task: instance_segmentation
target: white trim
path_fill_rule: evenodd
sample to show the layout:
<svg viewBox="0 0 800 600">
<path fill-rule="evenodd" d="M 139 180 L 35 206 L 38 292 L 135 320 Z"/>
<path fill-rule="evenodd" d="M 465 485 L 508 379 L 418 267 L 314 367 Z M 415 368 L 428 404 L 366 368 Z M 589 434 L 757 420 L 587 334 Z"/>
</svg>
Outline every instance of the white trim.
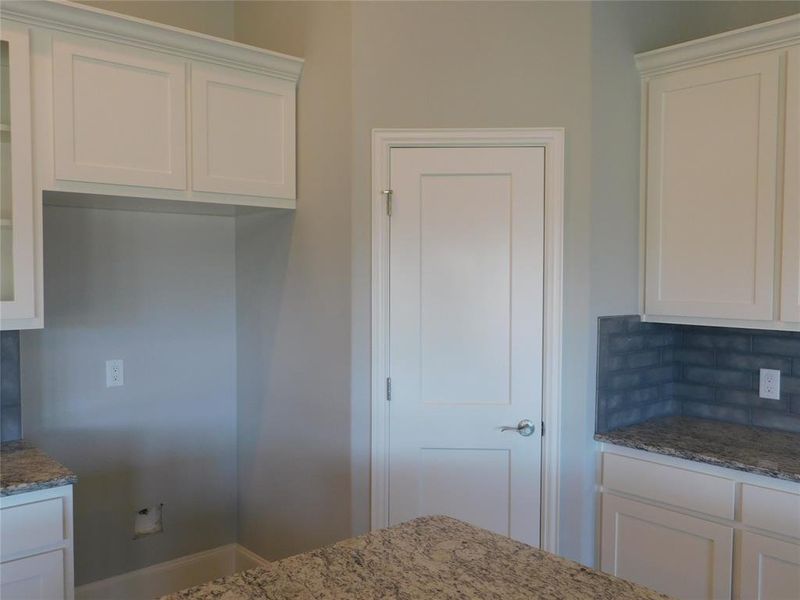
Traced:
<svg viewBox="0 0 800 600">
<path fill-rule="evenodd" d="M 155 598 L 210 581 L 217 578 L 234 574 L 239 571 L 269 564 L 266 560 L 235 542 L 209 550 L 182 557 L 87 584 L 75 589 L 76 600 L 139 600 L 143 598 Z"/>
<path fill-rule="evenodd" d="M 727 327 L 748 329 L 772 330 L 777 331 L 800 331 L 800 323 L 779 321 L 752 320 L 702 317 L 692 317 L 646 314 L 641 314 L 641 320 L 645 322 L 706 326 Z"/>
<path fill-rule="evenodd" d="M 4 19 L 11 19 L 28 24 L 113 42 L 122 43 L 204 62 L 245 69 L 296 82 L 299 78 L 303 65 L 303 59 L 215 37 L 83 5 L 61 0 L 50 0 L 38 2 L 19 0 L 7 0 L 2 3 L 2 15 Z"/>
<path fill-rule="evenodd" d="M 522 128 L 512 129 L 374 129 L 372 135 L 372 291 L 371 396 L 371 530 L 388 526 L 388 414 L 385 393 L 385 382 L 388 372 L 388 321 L 389 221 L 386 214 L 382 190 L 388 188 L 390 149 L 401 147 L 449 147 L 532 146 L 545 148 L 545 283 L 543 361 L 543 395 L 542 418 L 545 424 L 545 434 L 542 438 L 542 465 L 541 548 L 551 552 L 558 553 L 560 469 L 560 434 L 562 334 L 564 194 L 564 160 L 565 132 L 563 128 Z"/>
<path fill-rule="evenodd" d="M 642 75 L 647 76 L 747 54 L 778 49 L 800 42 L 800 14 L 767 22 L 639 54 L 635 56 L 637 67 Z"/>
</svg>

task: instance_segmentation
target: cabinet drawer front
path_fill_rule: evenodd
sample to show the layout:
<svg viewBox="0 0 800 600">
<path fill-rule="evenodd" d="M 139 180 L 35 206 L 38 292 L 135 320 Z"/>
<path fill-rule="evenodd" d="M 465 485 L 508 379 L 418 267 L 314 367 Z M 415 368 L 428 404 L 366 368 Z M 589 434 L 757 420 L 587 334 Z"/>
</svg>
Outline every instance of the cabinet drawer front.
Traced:
<svg viewBox="0 0 800 600">
<path fill-rule="evenodd" d="M 800 538 L 800 494 L 766 488 L 749 484 L 742 484 L 742 522 L 746 525 L 788 536 Z"/>
<path fill-rule="evenodd" d="M 186 63 L 182 60 L 128 46 L 70 37 L 53 39 L 55 178 L 62 180 L 186 190 Z"/>
<path fill-rule="evenodd" d="M 733 480 L 609 453 L 603 453 L 603 485 L 606 490 L 619 492 L 673 505 L 682 508 L 728 519 L 734 519 L 735 482 Z"/>
<path fill-rule="evenodd" d="M 18 554 L 22 552 L 61 542 L 64 538 L 64 507 L 62 498 L 54 498 L 32 503 L 5 508 L 0 511 L 0 550 L 3 558 Z"/>
</svg>

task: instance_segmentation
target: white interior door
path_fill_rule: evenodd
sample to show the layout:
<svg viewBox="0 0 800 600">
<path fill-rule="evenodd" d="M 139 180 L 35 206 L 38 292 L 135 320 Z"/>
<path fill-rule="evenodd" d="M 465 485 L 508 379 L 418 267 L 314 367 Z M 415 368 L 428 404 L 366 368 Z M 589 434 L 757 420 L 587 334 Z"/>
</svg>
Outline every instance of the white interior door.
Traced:
<svg viewBox="0 0 800 600">
<path fill-rule="evenodd" d="M 390 365 L 391 387 L 389 445 L 389 520 L 392 525 L 421 515 L 446 514 L 536 546 L 540 543 L 540 504 L 544 207 L 544 149 L 492 147 L 488 148 L 403 148 L 391 150 L 390 177 L 393 195 L 390 250 Z M 515 426 L 526 418 L 536 427 L 531 435 L 499 430 L 501 426 Z"/>
</svg>

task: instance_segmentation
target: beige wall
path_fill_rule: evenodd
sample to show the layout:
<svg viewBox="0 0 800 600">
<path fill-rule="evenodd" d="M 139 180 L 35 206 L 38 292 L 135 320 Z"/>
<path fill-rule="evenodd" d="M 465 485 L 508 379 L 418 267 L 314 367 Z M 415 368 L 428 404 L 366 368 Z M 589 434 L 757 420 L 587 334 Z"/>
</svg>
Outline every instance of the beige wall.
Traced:
<svg viewBox="0 0 800 600">
<path fill-rule="evenodd" d="M 185 29 L 228 39 L 234 39 L 234 14 L 235 4 L 233 0 L 76 0 L 90 6 Z"/>
</svg>

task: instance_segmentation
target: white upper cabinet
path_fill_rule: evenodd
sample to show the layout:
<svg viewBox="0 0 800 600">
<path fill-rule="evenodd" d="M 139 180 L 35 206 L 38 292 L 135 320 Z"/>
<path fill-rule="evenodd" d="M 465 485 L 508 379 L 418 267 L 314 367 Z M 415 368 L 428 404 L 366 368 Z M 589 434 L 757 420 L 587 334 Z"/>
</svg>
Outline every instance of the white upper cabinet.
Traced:
<svg viewBox="0 0 800 600">
<path fill-rule="evenodd" d="M 648 98 L 647 193 L 647 260 L 646 301 L 648 312 L 699 317 L 716 317 L 771 320 L 775 234 L 776 162 L 779 121 L 778 103 L 780 55 L 772 53 L 711 64 L 654 77 L 649 83 Z"/>
<path fill-rule="evenodd" d="M 30 60 L 30 36 L 27 28 L 11 23 L 3 23 L 0 40 L 0 312 L 2 329 L 17 329 L 37 327 L 41 324 L 40 262 L 41 240 L 38 219 L 40 215 L 34 200 L 33 180 Z"/>
<path fill-rule="evenodd" d="M 794 47 L 787 54 L 787 80 L 784 176 L 783 239 L 783 248 L 781 308 L 781 320 L 788 322 L 800 323 L 800 47 Z"/>
<path fill-rule="evenodd" d="M 55 178 L 63 180 L 186 190 L 186 62 L 174 57 L 120 44 L 101 43 L 90 39 L 58 36 L 52 41 L 55 157 Z"/>
<path fill-rule="evenodd" d="M 6 0 L 0 9 L 4 23 L 18 23 L 31 29 L 31 69 L 36 193 L 58 192 L 46 197 L 48 202 L 72 202 L 118 208 L 146 206 L 141 200 L 184 201 L 183 210 L 231 210 L 224 205 L 291 209 L 295 207 L 295 91 L 303 63 L 301 59 L 73 3 Z M 217 208 L 197 207 L 197 203 L 221 205 Z"/>
<path fill-rule="evenodd" d="M 636 56 L 643 78 L 643 205 L 643 314 L 646 320 L 759 327 L 793 328 L 787 321 L 798 321 L 798 270 L 797 213 L 789 196 L 798 194 L 790 179 L 797 173 L 797 123 L 792 131 L 791 113 L 797 111 L 797 79 L 787 75 L 786 65 L 795 59 L 800 38 L 800 17 L 788 18 Z M 782 234 L 786 244 L 783 274 L 780 268 Z M 783 218 L 794 218 L 794 224 L 781 233 Z"/>
<path fill-rule="evenodd" d="M 193 163 L 192 188 L 199 191 L 285 198 L 295 198 L 295 86 L 293 82 L 212 65 L 193 64 L 191 93 L 193 144 Z"/>
</svg>

